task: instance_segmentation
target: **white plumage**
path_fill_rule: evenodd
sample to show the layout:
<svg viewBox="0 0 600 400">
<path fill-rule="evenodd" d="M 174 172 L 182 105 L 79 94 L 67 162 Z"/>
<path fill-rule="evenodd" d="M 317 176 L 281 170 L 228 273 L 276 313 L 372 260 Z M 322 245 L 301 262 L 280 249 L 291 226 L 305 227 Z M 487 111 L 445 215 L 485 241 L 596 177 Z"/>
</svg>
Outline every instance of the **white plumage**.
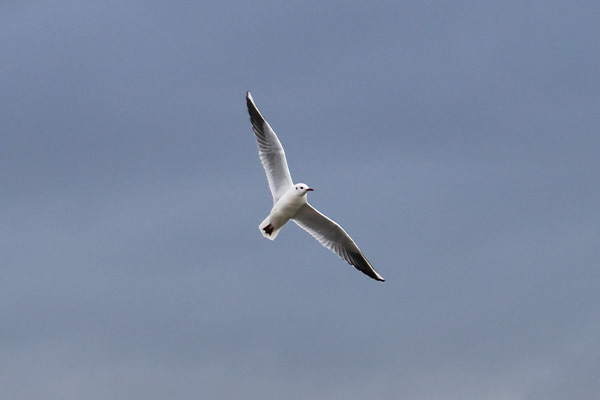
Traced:
<svg viewBox="0 0 600 400">
<path fill-rule="evenodd" d="M 260 158 L 266 173 L 274 204 L 268 217 L 263 220 L 259 226 L 261 233 L 270 240 L 274 240 L 285 223 L 291 219 L 315 238 L 325 247 L 333 251 L 350 264 L 373 279 L 380 281 L 385 281 L 374 269 L 349 235 L 338 224 L 315 209 L 307 201 L 307 192 L 314 190 L 307 185 L 302 183 L 294 185 L 291 178 L 284 150 L 277 136 L 260 112 L 256 106 L 249 91 L 247 97 L 247 105 L 253 129 L 258 145 Z"/>
</svg>

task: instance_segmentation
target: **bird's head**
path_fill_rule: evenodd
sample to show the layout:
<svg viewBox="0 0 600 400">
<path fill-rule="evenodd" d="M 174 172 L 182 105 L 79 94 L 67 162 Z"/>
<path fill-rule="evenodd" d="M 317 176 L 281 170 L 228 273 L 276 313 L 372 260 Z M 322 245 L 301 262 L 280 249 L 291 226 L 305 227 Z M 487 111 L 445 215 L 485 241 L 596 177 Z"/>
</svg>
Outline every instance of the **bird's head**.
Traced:
<svg viewBox="0 0 600 400">
<path fill-rule="evenodd" d="M 299 183 L 294 185 L 295 187 L 295 193 L 299 196 L 304 196 L 307 192 L 312 191 L 315 189 L 311 188 L 306 184 L 302 183 Z"/>
</svg>

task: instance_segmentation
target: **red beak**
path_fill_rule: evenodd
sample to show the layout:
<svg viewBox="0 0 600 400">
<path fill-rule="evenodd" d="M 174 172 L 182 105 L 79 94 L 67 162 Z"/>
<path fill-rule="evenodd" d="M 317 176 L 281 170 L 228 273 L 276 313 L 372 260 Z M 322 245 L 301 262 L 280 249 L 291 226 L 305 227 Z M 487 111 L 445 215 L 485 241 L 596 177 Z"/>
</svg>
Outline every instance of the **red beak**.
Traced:
<svg viewBox="0 0 600 400">
<path fill-rule="evenodd" d="M 308 188 L 307 191 L 314 191 L 314 189 L 312 188 Z"/>
</svg>

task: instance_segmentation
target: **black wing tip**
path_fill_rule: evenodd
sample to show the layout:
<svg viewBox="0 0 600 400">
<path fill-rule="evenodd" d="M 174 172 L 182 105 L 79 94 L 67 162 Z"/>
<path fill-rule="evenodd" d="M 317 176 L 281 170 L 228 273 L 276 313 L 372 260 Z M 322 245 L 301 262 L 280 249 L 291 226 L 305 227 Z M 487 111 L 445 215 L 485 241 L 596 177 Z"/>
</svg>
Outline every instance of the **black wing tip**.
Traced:
<svg viewBox="0 0 600 400">
<path fill-rule="evenodd" d="M 258 121 L 262 123 L 264 119 L 261 114 L 254 102 L 250 92 L 247 92 L 246 101 L 247 99 L 247 106 L 250 116 L 253 121 Z"/>
<path fill-rule="evenodd" d="M 351 260 L 350 264 L 366 275 L 375 280 L 381 282 L 385 282 L 385 279 L 378 274 L 366 258 L 362 253 L 351 254 Z"/>
<path fill-rule="evenodd" d="M 247 104 L 249 110 L 252 108 L 256 108 L 256 105 L 255 105 L 252 97 L 249 91 L 248 91 L 246 96 Z"/>
<path fill-rule="evenodd" d="M 387 281 L 376 272 L 375 273 L 373 269 L 373 273 L 368 273 L 364 271 L 360 271 L 366 274 L 368 276 L 377 281 L 382 282 L 383 282 Z"/>
</svg>

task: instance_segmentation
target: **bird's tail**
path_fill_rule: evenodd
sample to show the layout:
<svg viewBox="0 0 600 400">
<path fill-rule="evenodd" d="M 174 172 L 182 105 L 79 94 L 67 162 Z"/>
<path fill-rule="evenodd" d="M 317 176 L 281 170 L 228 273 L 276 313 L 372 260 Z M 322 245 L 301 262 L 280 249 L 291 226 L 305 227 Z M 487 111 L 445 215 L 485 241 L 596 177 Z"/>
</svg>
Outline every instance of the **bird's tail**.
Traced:
<svg viewBox="0 0 600 400">
<path fill-rule="evenodd" d="M 259 226 L 259 228 L 264 237 L 265 237 L 271 240 L 274 240 L 277 236 L 282 227 L 275 228 L 271 223 L 269 217 L 267 217 Z"/>
</svg>

